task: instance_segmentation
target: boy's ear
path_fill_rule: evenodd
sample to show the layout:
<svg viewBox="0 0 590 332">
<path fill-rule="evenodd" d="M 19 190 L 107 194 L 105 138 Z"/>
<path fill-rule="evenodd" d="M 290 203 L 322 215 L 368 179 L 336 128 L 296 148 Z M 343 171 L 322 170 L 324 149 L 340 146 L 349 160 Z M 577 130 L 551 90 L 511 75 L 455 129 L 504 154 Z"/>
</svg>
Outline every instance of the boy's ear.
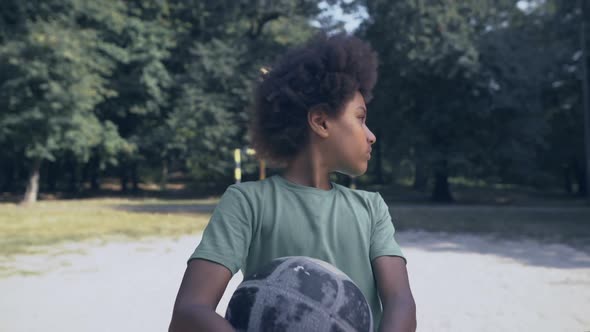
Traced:
<svg viewBox="0 0 590 332">
<path fill-rule="evenodd" d="M 319 137 L 325 138 L 329 136 L 328 131 L 328 115 L 322 106 L 318 106 L 313 108 L 308 111 L 308 123 L 312 131 L 316 133 Z"/>
</svg>

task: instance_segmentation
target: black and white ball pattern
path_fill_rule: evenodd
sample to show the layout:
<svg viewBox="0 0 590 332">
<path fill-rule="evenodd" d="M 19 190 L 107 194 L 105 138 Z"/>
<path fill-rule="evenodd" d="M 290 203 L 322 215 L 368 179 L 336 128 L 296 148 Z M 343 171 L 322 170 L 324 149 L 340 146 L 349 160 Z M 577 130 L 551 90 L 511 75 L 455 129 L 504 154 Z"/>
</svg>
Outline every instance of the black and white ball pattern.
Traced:
<svg viewBox="0 0 590 332">
<path fill-rule="evenodd" d="M 306 257 L 294 256 L 274 259 L 271 263 L 245 279 L 238 287 L 230 300 L 226 314 L 226 318 L 237 331 L 252 332 L 317 332 L 369 332 L 373 330 L 373 322 L 370 308 L 363 294 L 350 278 L 333 266 L 323 261 Z"/>
</svg>

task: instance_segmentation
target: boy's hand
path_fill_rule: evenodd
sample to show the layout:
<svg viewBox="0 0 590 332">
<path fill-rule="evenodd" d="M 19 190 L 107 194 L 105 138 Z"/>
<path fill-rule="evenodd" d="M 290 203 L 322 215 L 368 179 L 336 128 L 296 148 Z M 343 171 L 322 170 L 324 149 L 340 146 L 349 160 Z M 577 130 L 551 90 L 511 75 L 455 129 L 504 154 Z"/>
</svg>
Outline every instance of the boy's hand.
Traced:
<svg viewBox="0 0 590 332">
<path fill-rule="evenodd" d="M 199 259 L 195 259 L 190 261 L 187 267 L 177 296 L 169 329 L 170 332 L 193 331 L 234 331 L 231 325 L 222 317 L 215 312 L 216 307 L 224 292 L 232 276 L 230 271 L 225 267 L 221 265 L 210 261 Z"/>
<path fill-rule="evenodd" d="M 372 263 L 379 293 L 383 306 L 383 315 L 380 326 L 379 331 L 385 332 L 400 331 L 407 332 L 416 330 L 416 306 L 410 289 L 407 271 L 405 262 L 401 257 L 393 256 L 382 256 L 374 259 Z"/>
</svg>

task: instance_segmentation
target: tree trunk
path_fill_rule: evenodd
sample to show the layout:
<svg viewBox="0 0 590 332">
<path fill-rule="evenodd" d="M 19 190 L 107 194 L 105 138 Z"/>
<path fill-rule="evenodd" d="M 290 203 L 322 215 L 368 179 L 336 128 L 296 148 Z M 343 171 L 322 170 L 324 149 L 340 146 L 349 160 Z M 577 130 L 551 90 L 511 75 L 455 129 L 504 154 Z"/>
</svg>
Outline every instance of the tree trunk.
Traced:
<svg viewBox="0 0 590 332">
<path fill-rule="evenodd" d="M 140 191 L 139 190 L 139 186 L 138 168 L 138 164 L 137 162 L 133 162 L 131 172 L 132 170 L 132 188 L 134 192 Z"/>
<path fill-rule="evenodd" d="M 564 167 L 563 172 L 564 178 L 563 176 L 564 183 L 563 181 L 564 186 L 564 190 L 565 190 L 567 194 L 573 194 L 572 185 L 571 169 L 569 166 L 565 166 L 567 167 Z"/>
<path fill-rule="evenodd" d="M 425 191 L 427 186 L 428 178 L 425 170 L 422 163 L 420 162 L 419 162 L 415 164 L 415 174 L 413 186 L 414 189 L 420 191 Z"/>
<path fill-rule="evenodd" d="M 34 161 L 30 171 L 30 173 L 27 184 L 26 191 L 23 198 L 21 202 L 23 204 L 31 204 L 36 202 L 37 200 L 39 189 L 39 175 L 41 163 L 41 160 L 37 159 Z"/>
<path fill-rule="evenodd" d="M 434 172 L 435 182 L 433 191 L 432 196 L 432 200 L 436 202 L 442 202 L 447 203 L 454 202 L 449 189 L 448 178 L 448 173 L 447 162 L 448 161 L 444 160 L 436 167 Z"/>
<path fill-rule="evenodd" d="M 120 167 L 120 177 L 121 191 L 123 192 L 127 192 L 128 186 L 127 188 L 128 177 L 127 173 L 126 164 L 123 162 L 121 162 Z"/>
<path fill-rule="evenodd" d="M 81 178 L 81 183 L 80 181 L 81 188 L 82 190 L 86 189 L 85 185 L 90 182 L 90 160 L 86 162 L 85 162 L 82 167 Z"/>
<path fill-rule="evenodd" d="M 586 196 L 587 192 L 588 194 L 587 188 L 588 190 L 586 183 L 587 183 L 587 179 L 586 177 L 587 175 L 585 170 L 584 163 L 578 160 L 575 160 L 573 167 L 574 176 L 576 177 L 576 181 L 578 184 L 578 188 L 577 195 L 582 196 Z"/>
<path fill-rule="evenodd" d="M 70 176 L 69 180 L 68 191 L 71 193 L 77 193 L 79 188 L 78 184 L 79 182 L 78 165 L 77 161 L 73 160 L 71 160 L 70 164 L 69 162 L 70 168 Z"/>
<path fill-rule="evenodd" d="M 99 163 L 100 163 L 98 157 L 92 157 L 90 161 L 90 182 L 91 190 L 96 191 L 100 190 L 99 175 L 100 170 Z"/>
<path fill-rule="evenodd" d="M 428 180 L 428 175 L 426 170 L 425 163 L 419 155 L 414 155 L 414 176 L 413 189 L 420 191 L 425 191 L 427 186 Z"/>
<path fill-rule="evenodd" d="M 0 173 L 0 193 L 3 191 L 5 184 L 9 175 L 10 174 L 6 171 L 8 167 L 5 164 L 1 158 L 3 157 L 0 154 L 0 169 L 2 170 Z"/>
<path fill-rule="evenodd" d="M 167 183 L 168 177 L 168 160 L 167 158 L 163 158 L 162 163 L 161 175 L 160 182 L 160 190 L 165 192 Z"/>
</svg>

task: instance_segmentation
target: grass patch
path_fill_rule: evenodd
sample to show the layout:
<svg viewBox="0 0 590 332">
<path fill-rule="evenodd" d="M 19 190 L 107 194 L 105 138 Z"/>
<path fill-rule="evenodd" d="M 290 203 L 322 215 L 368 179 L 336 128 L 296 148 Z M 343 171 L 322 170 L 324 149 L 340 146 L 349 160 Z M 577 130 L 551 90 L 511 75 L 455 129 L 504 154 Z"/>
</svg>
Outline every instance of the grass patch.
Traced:
<svg viewBox="0 0 590 332">
<path fill-rule="evenodd" d="M 34 252 L 35 247 L 44 246 L 73 241 L 79 241 L 91 239 L 103 239 L 114 237 L 138 238 L 148 236 L 171 236 L 195 233 L 204 229 L 210 217 L 210 212 L 204 211 L 182 210 L 185 207 L 214 204 L 218 201 L 214 199 L 202 200 L 190 200 L 174 201 L 155 199 L 142 200 L 132 199 L 93 199 L 84 200 L 42 201 L 29 206 L 22 206 L 5 203 L 0 205 L 0 254 L 4 255 Z M 169 207 L 165 213 L 141 212 L 142 205 Z M 138 210 L 128 209 L 136 206 Z M 176 212 L 176 206 L 180 212 Z"/>
</svg>

